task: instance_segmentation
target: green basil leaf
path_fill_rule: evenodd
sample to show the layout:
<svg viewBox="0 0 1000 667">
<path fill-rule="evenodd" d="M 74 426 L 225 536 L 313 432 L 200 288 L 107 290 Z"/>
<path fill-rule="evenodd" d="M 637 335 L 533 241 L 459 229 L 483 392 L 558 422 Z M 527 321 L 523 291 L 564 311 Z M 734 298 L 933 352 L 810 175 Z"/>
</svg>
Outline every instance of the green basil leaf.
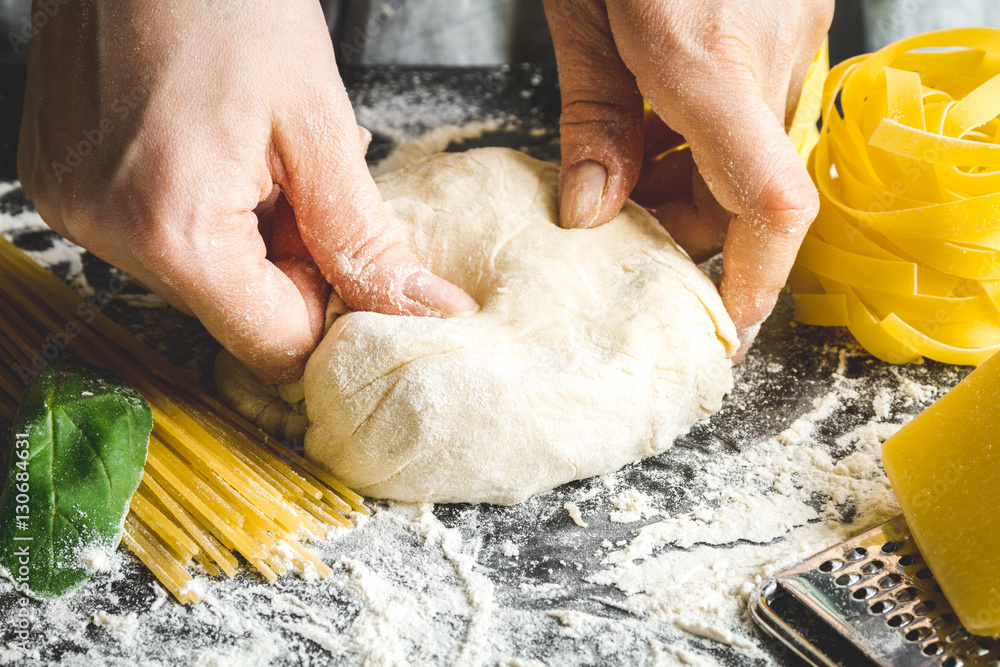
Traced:
<svg viewBox="0 0 1000 667">
<path fill-rule="evenodd" d="M 152 424 L 151 407 L 141 395 L 118 376 L 65 355 L 56 359 L 29 382 L 13 424 L 0 505 L 0 566 L 21 590 L 42 598 L 58 597 L 75 589 L 90 578 L 93 556 L 112 552 L 120 542 L 130 501 L 142 478 Z"/>
</svg>

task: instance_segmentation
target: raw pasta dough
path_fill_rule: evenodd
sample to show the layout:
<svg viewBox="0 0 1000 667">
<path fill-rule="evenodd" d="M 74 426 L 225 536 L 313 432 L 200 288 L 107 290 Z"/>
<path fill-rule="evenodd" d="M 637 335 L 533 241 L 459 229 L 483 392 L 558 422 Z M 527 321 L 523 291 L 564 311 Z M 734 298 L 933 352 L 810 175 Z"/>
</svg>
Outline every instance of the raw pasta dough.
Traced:
<svg viewBox="0 0 1000 667">
<path fill-rule="evenodd" d="M 628 463 L 663 451 L 695 422 L 717 410 L 732 384 L 730 357 L 737 335 L 711 282 L 672 241 L 651 216 L 631 201 L 611 223 L 593 230 L 564 230 L 555 225 L 558 168 L 509 149 L 488 148 L 434 156 L 379 178 L 379 186 L 395 224 L 414 253 L 432 271 L 465 289 L 482 307 L 481 313 L 465 318 L 436 319 L 353 312 L 338 316 L 308 363 L 303 382 L 309 422 L 305 453 L 363 495 L 407 501 L 515 503 L 566 482 L 612 471 Z"/>
</svg>

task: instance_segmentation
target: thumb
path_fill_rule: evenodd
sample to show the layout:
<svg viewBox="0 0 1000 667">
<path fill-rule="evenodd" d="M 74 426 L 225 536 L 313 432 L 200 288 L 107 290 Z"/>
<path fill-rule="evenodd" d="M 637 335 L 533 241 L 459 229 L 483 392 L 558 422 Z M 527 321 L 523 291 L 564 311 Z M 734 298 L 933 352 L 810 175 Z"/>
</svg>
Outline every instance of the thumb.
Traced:
<svg viewBox="0 0 1000 667">
<path fill-rule="evenodd" d="M 408 249 L 390 222 L 383 202 L 364 161 L 364 148 L 346 93 L 339 84 L 319 112 L 313 108 L 294 119 L 279 119 L 275 139 L 285 172 L 281 176 L 283 189 L 294 211 L 301 237 L 323 275 L 350 308 L 395 315 L 454 316 L 478 312 L 478 305 L 464 291 L 426 270 Z"/>
<path fill-rule="evenodd" d="M 642 162 L 642 101 L 634 77 L 619 57 L 602 3 L 573 0 L 545 0 L 545 8 L 556 54 L 562 99 L 561 132 L 563 170 L 560 180 L 560 225 L 564 227 L 585 228 L 604 224 L 618 213 L 637 181 Z"/>
</svg>

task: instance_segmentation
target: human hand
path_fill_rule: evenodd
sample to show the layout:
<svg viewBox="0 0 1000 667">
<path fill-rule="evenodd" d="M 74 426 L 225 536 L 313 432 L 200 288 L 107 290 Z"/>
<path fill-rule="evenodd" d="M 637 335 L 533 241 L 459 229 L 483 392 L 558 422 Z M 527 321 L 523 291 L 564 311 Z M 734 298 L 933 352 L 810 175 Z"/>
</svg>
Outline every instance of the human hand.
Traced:
<svg viewBox="0 0 1000 667">
<path fill-rule="evenodd" d="M 818 196 L 805 168 L 786 135 L 805 75 L 832 20 L 833 0 L 655 0 L 544 0 L 556 51 L 563 102 L 561 123 L 563 171 L 560 182 L 560 223 L 567 228 L 602 225 L 617 213 L 638 182 L 637 198 L 657 201 L 656 217 L 697 262 L 723 250 L 723 273 L 718 289 L 740 335 L 741 346 L 735 358 L 741 359 L 777 299 L 804 236 L 818 209 Z M 640 177 L 646 140 L 647 156 L 671 136 L 690 145 L 690 152 L 679 151 Z M 644 119 L 643 97 L 655 111 Z M 689 186 L 677 187 L 678 179 L 690 175 Z"/>
<path fill-rule="evenodd" d="M 200 318 L 211 333 L 250 369 L 270 382 L 295 379 L 321 336 L 330 284 L 351 308 L 400 315 L 436 316 L 474 313 L 477 304 L 460 289 L 424 270 L 391 228 L 384 205 L 363 161 L 365 148 L 339 75 L 319 3 L 309 0 L 239 0 L 227 3 L 145 2 L 138 0 L 99 0 L 62 5 L 32 39 L 18 159 L 20 181 L 44 220 L 56 231 L 136 278 L 175 306 Z"/>
</svg>

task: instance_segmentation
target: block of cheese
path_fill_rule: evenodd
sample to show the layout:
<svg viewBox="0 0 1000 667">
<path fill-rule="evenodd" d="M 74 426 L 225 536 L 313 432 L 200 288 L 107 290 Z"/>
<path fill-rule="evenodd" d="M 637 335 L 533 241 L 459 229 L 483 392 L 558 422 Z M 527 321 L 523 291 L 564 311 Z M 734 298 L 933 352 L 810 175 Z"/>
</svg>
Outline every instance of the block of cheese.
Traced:
<svg viewBox="0 0 1000 667">
<path fill-rule="evenodd" d="M 916 542 L 928 566 L 966 629 L 980 635 L 1000 636 L 1000 357 L 999 353 L 980 366 L 955 387 L 885 442 L 882 450 L 885 469 Z"/>
</svg>

